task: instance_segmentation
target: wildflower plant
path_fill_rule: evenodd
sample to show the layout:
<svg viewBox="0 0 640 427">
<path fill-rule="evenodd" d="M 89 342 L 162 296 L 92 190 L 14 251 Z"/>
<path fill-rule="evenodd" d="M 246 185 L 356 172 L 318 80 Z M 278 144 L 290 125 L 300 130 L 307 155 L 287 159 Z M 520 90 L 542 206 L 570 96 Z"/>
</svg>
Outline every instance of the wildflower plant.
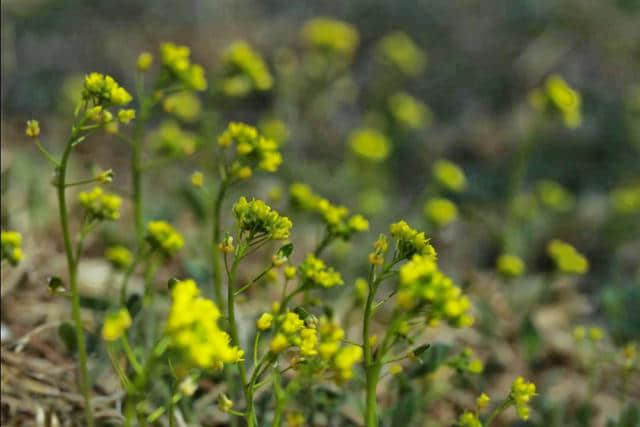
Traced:
<svg viewBox="0 0 640 427">
<path fill-rule="evenodd" d="M 13 266 L 17 265 L 23 258 L 22 246 L 22 236 L 19 232 L 12 230 L 1 230 L 1 259 L 4 263 L 5 259 Z"/>
</svg>

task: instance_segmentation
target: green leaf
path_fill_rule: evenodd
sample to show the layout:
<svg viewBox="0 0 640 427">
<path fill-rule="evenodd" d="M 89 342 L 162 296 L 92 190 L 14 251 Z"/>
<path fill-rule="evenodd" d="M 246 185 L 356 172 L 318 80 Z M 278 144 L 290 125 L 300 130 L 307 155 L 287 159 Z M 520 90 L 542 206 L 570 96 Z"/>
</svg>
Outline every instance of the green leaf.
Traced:
<svg viewBox="0 0 640 427">
<path fill-rule="evenodd" d="M 173 277 L 168 280 L 168 289 L 170 290 L 174 289 L 173 288 L 180 280 L 174 277 Z"/>
<path fill-rule="evenodd" d="M 281 256 L 284 257 L 289 258 L 293 251 L 294 247 L 292 243 L 287 243 L 280 248 L 277 253 Z"/>
<path fill-rule="evenodd" d="M 137 294 L 133 294 L 127 299 L 126 306 L 126 307 L 132 319 L 135 318 L 142 308 L 142 298 Z"/>
<path fill-rule="evenodd" d="M 68 351 L 72 353 L 76 352 L 77 346 L 77 338 L 74 327 L 68 322 L 63 322 L 65 323 L 60 324 L 58 328 L 58 333 Z"/>
<path fill-rule="evenodd" d="M 420 355 L 421 364 L 418 365 L 407 373 L 410 378 L 420 377 L 434 372 L 446 361 L 448 356 L 451 351 L 451 347 L 444 344 L 433 344 Z"/>
</svg>

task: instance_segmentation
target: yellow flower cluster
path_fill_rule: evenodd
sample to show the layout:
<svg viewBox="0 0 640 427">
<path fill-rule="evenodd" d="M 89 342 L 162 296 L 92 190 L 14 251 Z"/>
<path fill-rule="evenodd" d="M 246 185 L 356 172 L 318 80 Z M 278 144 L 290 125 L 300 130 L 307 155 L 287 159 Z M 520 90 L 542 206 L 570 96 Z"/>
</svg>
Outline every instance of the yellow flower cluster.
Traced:
<svg viewBox="0 0 640 427">
<path fill-rule="evenodd" d="M 165 98 L 162 105 L 165 112 L 171 114 L 184 122 L 190 123 L 195 121 L 200 117 L 202 110 L 202 105 L 199 98 L 192 91 L 182 91 L 171 95 L 170 95 Z"/>
<path fill-rule="evenodd" d="M 391 148 L 391 144 L 388 138 L 383 133 L 371 128 L 361 128 L 352 132 L 349 137 L 349 145 L 352 151 L 358 156 L 366 160 L 373 162 L 382 162 L 389 156 Z"/>
<path fill-rule="evenodd" d="M 424 213 L 428 220 L 429 220 L 437 226 L 442 227 L 454 221 L 458 218 L 458 209 L 455 203 L 448 199 L 441 197 L 435 197 L 426 201 L 424 207 Z"/>
<path fill-rule="evenodd" d="M 427 324 L 435 325 L 443 320 L 456 327 L 467 327 L 473 324 L 474 320 L 470 313 L 471 304 L 468 298 L 462 294 L 461 289 L 454 284 L 452 280 L 440 272 L 433 256 L 414 255 L 412 259 L 400 268 L 399 277 L 399 285 L 396 302 L 402 310 L 418 310 L 426 305 L 428 309 Z"/>
<path fill-rule="evenodd" d="M 111 313 L 106 316 L 103 324 L 101 334 L 104 341 L 114 341 L 122 337 L 125 332 L 132 324 L 132 320 L 129 313 L 126 308 L 123 308 L 118 311 Z"/>
<path fill-rule="evenodd" d="M 123 270 L 129 267 L 133 261 L 133 256 L 130 250 L 123 246 L 118 245 L 107 248 L 105 252 L 105 257 L 115 269 Z"/>
<path fill-rule="evenodd" d="M 389 98 L 388 105 L 392 116 L 400 125 L 413 130 L 421 130 L 431 125 L 432 119 L 432 112 L 424 103 L 405 92 L 397 92 Z"/>
<path fill-rule="evenodd" d="M 572 334 L 574 338 L 577 342 L 581 342 L 586 338 L 593 342 L 597 342 L 602 340 L 604 336 L 604 332 L 601 328 L 597 327 L 593 327 L 587 328 L 581 325 L 576 327 L 575 327 Z"/>
<path fill-rule="evenodd" d="M 149 52 L 143 52 L 139 54 L 139 55 L 136 62 L 136 66 L 138 70 L 144 72 L 148 70 L 149 70 L 153 63 L 153 55 Z"/>
<path fill-rule="evenodd" d="M 309 254 L 304 261 L 298 268 L 299 273 L 302 279 L 311 283 L 316 286 L 327 288 L 344 284 L 341 275 L 331 267 L 326 266 L 324 262 L 313 255 Z"/>
<path fill-rule="evenodd" d="M 279 145 L 281 145 L 287 141 L 289 137 L 289 130 L 286 125 L 282 120 L 276 118 L 270 117 L 261 119 L 258 125 L 259 129 L 266 137 L 275 141 Z"/>
<path fill-rule="evenodd" d="M 615 212 L 617 213 L 626 215 L 640 212 L 640 182 L 619 188 L 618 188 L 611 192 L 610 199 L 611 204 Z"/>
<path fill-rule="evenodd" d="M 92 101 L 96 106 L 99 105 L 107 107 L 112 105 L 121 106 L 128 104 L 132 101 L 132 96 L 110 76 L 95 72 L 92 72 L 85 77 L 82 96 L 85 101 Z"/>
<path fill-rule="evenodd" d="M 7 260 L 12 265 L 16 265 L 23 259 L 23 253 L 21 248 L 22 240 L 22 236 L 19 232 L 11 230 L 3 230 L 0 232 L 1 250 L 1 260 Z"/>
<path fill-rule="evenodd" d="M 354 233 L 367 231 L 369 228 L 369 223 L 363 216 L 358 214 L 349 217 L 349 211 L 347 207 L 340 205 L 335 205 L 328 200 L 315 193 L 308 185 L 301 183 L 293 183 L 290 187 L 290 197 L 293 204 L 301 209 L 311 211 L 321 215 L 327 227 L 329 234 L 347 239 Z"/>
<path fill-rule="evenodd" d="M 522 377 L 517 377 L 515 381 L 513 382 L 510 396 L 513 400 L 516 406 L 516 410 L 518 415 L 521 419 L 526 420 L 529 418 L 530 409 L 528 404 L 532 397 L 536 395 L 536 387 L 534 383 L 528 382 Z"/>
<path fill-rule="evenodd" d="M 504 276 L 509 277 L 516 277 L 520 276 L 524 273 L 525 267 L 524 261 L 516 255 L 510 254 L 501 254 L 497 259 L 496 264 L 496 268 L 498 272 Z"/>
<path fill-rule="evenodd" d="M 204 369 L 219 368 L 222 363 L 234 363 L 242 360 L 243 351 L 237 347 L 230 345 L 230 336 L 219 328 L 218 323 L 221 314 L 214 302 L 201 296 L 196 284 L 192 279 L 176 282 L 171 292 L 172 303 L 165 327 L 165 334 L 170 340 L 172 346 L 183 354 L 189 364 Z"/>
<path fill-rule="evenodd" d="M 458 193 L 464 190 L 467 184 L 464 172 L 459 166 L 454 163 L 444 159 L 440 159 L 433 164 L 432 171 L 433 176 L 439 185 L 450 191 Z"/>
<path fill-rule="evenodd" d="M 232 210 L 240 230 L 249 234 L 249 240 L 259 237 L 265 237 L 276 240 L 283 240 L 288 238 L 292 224 L 288 217 L 282 216 L 263 201 L 254 199 L 248 202 L 245 197 L 241 197 L 234 205 Z"/>
<path fill-rule="evenodd" d="M 477 415 L 472 412 L 466 411 L 459 417 L 457 424 L 458 427 L 483 427 L 483 426 Z"/>
<path fill-rule="evenodd" d="M 565 125 L 570 128 L 575 128 L 579 126 L 582 120 L 581 109 L 581 97 L 580 93 L 568 85 L 566 81 L 559 75 L 552 75 L 547 78 L 543 87 L 533 90 L 529 96 L 529 103 L 536 109 L 542 111 L 559 114 L 562 118 Z"/>
<path fill-rule="evenodd" d="M 542 180 L 536 184 L 536 192 L 541 203 L 545 206 L 556 211 L 566 211 L 572 208 L 574 204 L 574 198 L 568 190 L 556 182 L 549 180 Z"/>
<path fill-rule="evenodd" d="M 272 340 L 270 346 L 271 351 L 275 353 L 279 353 L 285 350 L 292 345 L 297 345 L 302 343 L 302 337 L 300 332 L 306 329 L 304 321 L 300 318 L 298 314 L 294 312 L 286 312 L 286 313 L 279 315 L 277 319 L 277 333 Z M 310 334 L 308 331 L 303 334 L 308 338 Z M 306 345 L 307 349 L 310 348 L 308 342 Z"/>
<path fill-rule="evenodd" d="M 352 378 L 353 374 L 353 366 L 363 360 L 363 351 L 361 347 L 356 345 L 347 345 L 337 352 L 334 358 L 333 364 L 337 382 L 341 383 Z"/>
<path fill-rule="evenodd" d="M 327 317 L 322 317 L 318 324 L 319 340 L 318 351 L 319 355 L 322 359 L 329 360 L 337 353 L 341 346 L 342 339 L 344 338 L 345 333 L 343 329 L 335 322 L 330 321 Z"/>
<path fill-rule="evenodd" d="M 83 207 L 88 218 L 92 220 L 117 220 L 120 216 L 120 208 L 123 200 L 117 195 L 105 192 L 101 187 L 94 187 L 91 191 L 85 192 L 81 192 L 78 197 L 79 203 Z"/>
<path fill-rule="evenodd" d="M 427 239 L 424 232 L 419 232 L 411 227 L 403 219 L 401 221 L 391 224 L 389 229 L 392 237 L 397 240 L 398 252 L 398 257 L 401 259 L 406 259 L 410 258 L 415 254 L 423 255 L 435 260 L 436 256 L 435 248 L 429 243 L 429 239 Z"/>
<path fill-rule="evenodd" d="M 191 53 L 189 47 L 177 45 L 168 42 L 161 44 L 160 48 L 161 60 L 162 64 L 172 77 L 184 84 L 187 88 L 199 91 L 203 91 L 207 89 L 207 82 L 204 73 L 204 69 L 200 65 L 191 63 L 190 56 Z"/>
<path fill-rule="evenodd" d="M 151 139 L 155 148 L 160 152 L 167 155 L 189 155 L 193 154 L 197 146 L 197 136 L 191 132 L 183 130 L 179 124 L 173 120 L 167 120 L 162 123 L 158 129 L 151 134 Z"/>
<path fill-rule="evenodd" d="M 465 372 L 473 374 L 478 374 L 482 373 L 484 369 L 484 365 L 482 361 L 474 356 L 474 351 L 470 348 L 465 348 L 461 353 L 453 357 L 449 360 L 447 364 L 459 372 Z"/>
<path fill-rule="evenodd" d="M 404 75 L 415 76 L 423 72 L 427 63 L 427 55 L 408 35 L 402 32 L 394 32 L 385 36 L 378 44 L 378 54 L 383 61 L 392 65 L 399 69 Z"/>
<path fill-rule="evenodd" d="M 31 119 L 33 120 L 27 120 L 26 125 L 25 133 L 27 137 L 35 138 L 39 136 L 40 135 L 40 131 L 39 122 L 36 120 Z"/>
<path fill-rule="evenodd" d="M 356 28 L 345 22 L 329 18 L 314 18 L 304 24 L 301 30 L 301 37 L 304 43 L 319 51 L 339 56 L 347 60 L 352 58 L 359 44 L 359 34 Z"/>
<path fill-rule="evenodd" d="M 219 136 L 218 141 L 219 146 L 223 148 L 229 148 L 234 143 L 238 157 L 238 164 L 234 165 L 236 170 L 248 169 L 248 174 L 247 178 L 251 176 L 251 167 L 256 164 L 261 169 L 268 172 L 276 172 L 282 162 L 282 157 L 278 150 L 278 145 L 275 141 L 264 136 L 259 133 L 256 128 L 245 123 L 231 122 L 223 133 Z M 245 176 L 240 175 L 241 178 Z"/>
<path fill-rule="evenodd" d="M 553 260 L 558 270 L 565 273 L 585 274 L 589 268 L 589 261 L 571 245 L 555 238 L 547 245 L 547 253 Z"/>
<path fill-rule="evenodd" d="M 173 255 L 183 248 L 184 244 L 184 241 L 182 237 L 170 224 L 165 221 L 150 221 L 147 226 L 147 232 L 146 239 L 154 249 L 158 249 L 167 256 Z"/>
<path fill-rule="evenodd" d="M 265 91 L 270 90 L 273 86 L 273 78 L 263 58 L 245 41 L 240 40 L 232 43 L 225 53 L 224 58 L 224 64 L 227 69 L 227 75 L 222 82 L 222 90 L 225 95 L 233 97 L 241 97 L 246 95 L 253 90 L 260 91 Z"/>
<path fill-rule="evenodd" d="M 273 323 L 274 318 L 273 314 L 266 312 L 260 316 L 256 322 L 256 327 L 260 330 L 264 331 L 270 329 Z"/>
<path fill-rule="evenodd" d="M 479 409 L 483 409 L 487 407 L 490 401 L 490 397 L 485 393 L 481 393 L 481 394 L 476 400 L 476 407 Z"/>
</svg>

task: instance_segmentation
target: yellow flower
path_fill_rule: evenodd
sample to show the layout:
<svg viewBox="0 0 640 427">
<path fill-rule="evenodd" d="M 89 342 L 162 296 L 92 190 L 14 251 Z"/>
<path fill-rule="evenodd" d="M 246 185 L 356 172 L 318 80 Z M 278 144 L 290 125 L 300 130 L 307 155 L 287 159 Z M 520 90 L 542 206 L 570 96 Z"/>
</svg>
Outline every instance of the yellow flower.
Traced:
<svg viewBox="0 0 640 427">
<path fill-rule="evenodd" d="M 191 183 L 194 187 L 199 188 L 203 187 L 202 186 L 204 181 L 204 177 L 203 173 L 199 171 L 194 171 L 196 172 L 193 172 L 190 178 Z"/>
<path fill-rule="evenodd" d="M 610 193 L 610 202 L 615 212 L 619 214 L 626 215 L 632 214 L 640 212 L 640 182 L 617 188 Z"/>
<path fill-rule="evenodd" d="M 147 52 L 143 52 L 138 56 L 136 65 L 138 70 L 143 72 L 149 70 L 153 62 L 153 56 L 151 53 Z"/>
<path fill-rule="evenodd" d="M 163 109 L 168 113 L 173 115 L 182 121 L 191 123 L 195 121 L 200 117 L 202 110 L 202 106 L 198 97 L 192 91 L 183 91 L 167 96 L 163 102 Z"/>
<path fill-rule="evenodd" d="M 554 262 L 559 271 L 567 273 L 582 274 L 586 273 L 589 268 L 589 261 L 571 245 L 562 241 L 555 239 L 550 242 L 547 247 L 547 252 Z"/>
<path fill-rule="evenodd" d="M 175 284 L 171 291 L 172 303 L 165 327 L 165 334 L 170 341 L 170 345 L 181 352 L 188 363 L 194 366 L 206 369 L 211 369 L 219 363 L 235 363 L 242 360 L 243 351 L 237 347 L 231 345 L 229 335 L 218 327 L 218 321 L 221 314 L 214 302 L 201 296 L 196 283 L 192 280 L 184 280 Z"/>
<path fill-rule="evenodd" d="M 121 123 L 126 124 L 130 123 L 136 116 L 136 111 L 133 109 L 128 109 L 124 110 L 119 110 L 118 113 L 118 118 Z"/>
<path fill-rule="evenodd" d="M 407 93 L 403 92 L 398 92 L 391 96 L 388 102 L 389 108 L 394 119 L 400 124 L 410 129 L 419 130 L 428 127 L 432 121 L 432 114 L 428 107 L 422 102 L 413 97 Z"/>
<path fill-rule="evenodd" d="M 444 226 L 456 220 L 458 216 L 458 210 L 456 204 L 445 198 L 431 198 L 424 204 L 424 212 L 427 218 L 440 227 Z"/>
<path fill-rule="evenodd" d="M 385 160 L 388 156 L 390 152 L 390 143 L 388 139 L 385 135 L 374 129 L 368 128 L 363 128 L 353 131 L 349 138 L 349 145 L 355 154 L 364 159 L 374 162 L 380 162 Z"/>
<path fill-rule="evenodd" d="M 242 231 L 250 233 L 250 238 L 255 238 L 261 236 L 276 240 L 284 240 L 288 238 L 292 224 L 289 218 L 282 216 L 261 200 L 254 199 L 248 202 L 245 197 L 241 197 L 234 205 L 232 210 L 238 225 Z"/>
<path fill-rule="evenodd" d="M 436 255 L 435 248 L 429 243 L 429 239 L 426 237 L 424 232 L 419 232 L 411 227 L 403 220 L 391 224 L 389 229 L 392 237 L 397 240 L 398 244 L 399 256 L 404 259 L 411 258 L 414 254 L 418 254 L 433 258 L 435 261 Z"/>
<path fill-rule="evenodd" d="M 104 321 L 102 329 L 102 338 L 106 341 L 114 341 L 120 338 L 131 325 L 132 320 L 127 309 L 123 308 L 116 312 L 107 315 Z"/>
<path fill-rule="evenodd" d="M 586 331 L 585 327 L 580 325 L 575 327 L 572 334 L 575 340 L 579 342 L 580 341 L 584 340 L 586 336 Z"/>
<path fill-rule="evenodd" d="M 554 181 L 547 180 L 539 181 L 536 186 L 537 194 L 541 203 L 550 208 L 557 211 L 567 211 L 574 205 L 574 197 L 563 187 Z"/>
<path fill-rule="evenodd" d="M 490 398 L 486 393 L 482 393 L 476 400 L 476 407 L 479 409 L 483 409 L 488 406 L 489 402 L 490 402 Z"/>
<path fill-rule="evenodd" d="M 442 159 L 435 162 L 432 168 L 432 172 L 433 176 L 440 185 L 449 190 L 455 192 L 462 192 L 466 187 L 466 178 L 462 169 L 454 163 L 447 160 Z"/>
<path fill-rule="evenodd" d="M 273 140 L 259 134 L 256 128 L 245 123 L 231 122 L 223 133 L 218 138 L 218 145 L 222 148 L 227 148 L 235 143 L 237 158 L 237 168 L 243 167 L 256 166 L 268 172 L 274 172 L 278 169 L 282 162 L 282 157 L 278 150 L 278 144 Z"/>
<path fill-rule="evenodd" d="M 402 32 L 394 32 L 385 36 L 378 44 L 378 54 L 383 61 L 396 67 L 403 73 L 410 76 L 415 76 L 421 73 L 425 69 L 427 62 L 427 55 L 408 35 Z"/>
<path fill-rule="evenodd" d="M 33 138 L 35 138 L 39 136 L 40 132 L 39 122 L 36 120 L 31 119 L 33 120 L 28 120 L 26 123 L 26 128 L 25 132 L 26 136 Z"/>
<path fill-rule="evenodd" d="M 222 393 L 218 396 L 217 404 L 218 403 L 219 408 L 222 412 L 227 413 L 233 408 L 233 402 L 226 394 Z"/>
<path fill-rule="evenodd" d="M 121 270 L 127 269 L 133 261 L 133 256 L 130 250 L 123 246 L 113 246 L 108 248 L 105 252 L 105 257 L 111 264 L 115 268 Z"/>
<path fill-rule="evenodd" d="M 114 194 L 104 192 L 101 187 L 95 187 L 94 189 L 88 192 L 81 192 L 78 197 L 79 202 L 84 209 L 86 213 L 91 219 L 100 220 L 117 220 L 120 216 L 120 208 L 123 200 L 118 196 Z"/>
<path fill-rule="evenodd" d="M 273 322 L 274 316 L 270 313 L 268 313 L 264 312 L 257 321 L 256 325 L 259 330 L 266 330 L 271 328 Z"/>
<path fill-rule="evenodd" d="M 359 44 L 359 35 L 357 29 L 345 22 L 329 18 L 315 18 L 306 22 L 301 31 L 301 37 L 306 44 L 320 51 L 338 55 L 348 60 L 352 57 Z"/>
<path fill-rule="evenodd" d="M 515 381 L 513 382 L 510 396 L 515 403 L 518 416 L 524 420 L 529 419 L 529 410 L 528 404 L 531 398 L 536 395 L 536 386 L 532 382 L 528 382 L 522 377 L 517 377 Z"/>
<path fill-rule="evenodd" d="M 600 341 L 603 339 L 604 333 L 602 329 L 598 327 L 590 327 L 588 333 L 589 331 L 589 338 L 593 341 Z"/>
<path fill-rule="evenodd" d="M 519 257 L 515 255 L 509 254 L 503 254 L 498 257 L 496 264 L 496 269 L 503 275 L 509 277 L 516 277 L 520 276 L 524 273 L 525 267 L 523 260 Z"/>
<path fill-rule="evenodd" d="M 286 337 L 282 334 L 278 333 L 272 340 L 270 344 L 270 350 L 274 353 L 279 353 L 285 350 L 289 345 L 289 343 Z"/>
<path fill-rule="evenodd" d="M 334 359 L 334 367 L 337 381 L 342 382 L 348 380 L 353 376 L 352 370 L 354 365 L 362 361 L 363 355 L 363 349 L 359 346 L 353 345 L 349 345 L 342 348 L 336 355 Z"/>
<path fill-rule="evenodd" d="M 240 40 L 232 43 L 225 53 L 224 58 L 224 65 L 228 69 L 227 76 L 223 81 L 222 89 L 227 96 L 240 97 L 247 95 L 251 90 L 266 91 L 273 87 L 273 78 L 268 69 L 267 65 L 259 54 L 245 41 Z"/>
<path fill-rule="evenodd" d="M 310 253 L 299 267 L 299 272 L 303 280 L 307 280 L 314 285 L 326 288 L 344 284 L 341 275 L 331 267 L 326 266 L 324 262 Z"/>
<path fill-rule="evenodd" d="M 132 96 L 110 76 L 95 72 L 93 72 L 85 76 L 83 95 L 83 100 L 92 101 L 96 105 L 102 105 L 107 107 L 111 105 L 123 106 L 132 101 Z"/>
<path fill-rule="evenodd" d="M 402 365 L 398 363 L 395 363 L 391 365 L 389 369 L 389 373 L 392 375 L 398 375 L 402 373 L 403 371 L 404 370 Z"/>
<path fill-rule="evenodd" d="M 482 423 L 475 414 L 471 412 L 466 411 L 458 418 L 458 427 L 482 427 Z"/>
<path fill-rule="evenodd" d="M 191 63 L 190 58 L 191 50 L 186 46 L 176 45 L 170 42 L 160 44 L 160 49 L 161 63 L 165 68 L 175 79 L 184 84 L 187 88 L 199 91 L 204 91 L 207 87 L 207 82 L 204 75 L 204 70 L 200 65 Z"/>
<path fill-rule="evenodd" d="M 297 268 L 294 266 L 287 266 L 286 268 L 285 266 L 284 272 L 285 278 L 288 280 L 290 280 L 294 278 L 297 272 Z"/>
<path fill-rule="evenodd" d="M 181 235 L 168 223 L 164 221 L 150 221 L 147 226 L 147 233 L 146 238 L 152 246 L 153 248 L 161 250 L 166 256 L 172 256 L 184 247 L 184 241 Z"/>
<path fill-rule="evenodd" d="M 195 152 L 197 145 L 197 135 L 191 132 L 185 130 L 174 120 L 166 120 L 161 124 L 159 128 L 152 133 L 151 138 L 156 149 L 161 152 L 168 155 L 190 155 Z"/>
<path fill-rule="evenodd" d="M 22 241 L 22 236 L 19 232 L 10 230 L 2 230 L 0 234 L 1 244 L 1 260 L 7 260 L 13 266 L 17 265 L 22 260 L 23 256 L 21 247 Z"/>
</svg>

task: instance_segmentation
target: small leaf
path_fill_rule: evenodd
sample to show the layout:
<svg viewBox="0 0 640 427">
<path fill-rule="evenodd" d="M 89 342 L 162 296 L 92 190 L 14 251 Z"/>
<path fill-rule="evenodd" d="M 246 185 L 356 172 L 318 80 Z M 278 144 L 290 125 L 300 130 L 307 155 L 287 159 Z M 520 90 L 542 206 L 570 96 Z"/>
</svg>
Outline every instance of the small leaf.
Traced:
<svg viewBox="0 0 640 427">
<path fill-rule="evenodd" d="M 68 351 L 72 353 L 76 352 L 77 346 L 77 339 L 74 327 L 68 322 L 63 322 L 65 323 L 60 324 L 58 328 L 58 333 Z"/>
<path fill-rule="evenodd" d="M 413 355 L 418 356 L 422 355 L 426 350 L 430 348 L 431 344 L 427 344 L 416 347 L 412 351 Z"/>
<path fill-rule="evenodd" d="M 168 289 L 170 290 L 174 289 L 173 288 L 180 280 L 174 277 L 173 277 L 168 280 Z"/>
<path fill-rule="evenodd" d="M 277 253 L 281 256 L 284 257 L 289 258 L 293 251 L 294 247 L 292 243 L 287 243 L 280 248 Z"/>
</svg>

